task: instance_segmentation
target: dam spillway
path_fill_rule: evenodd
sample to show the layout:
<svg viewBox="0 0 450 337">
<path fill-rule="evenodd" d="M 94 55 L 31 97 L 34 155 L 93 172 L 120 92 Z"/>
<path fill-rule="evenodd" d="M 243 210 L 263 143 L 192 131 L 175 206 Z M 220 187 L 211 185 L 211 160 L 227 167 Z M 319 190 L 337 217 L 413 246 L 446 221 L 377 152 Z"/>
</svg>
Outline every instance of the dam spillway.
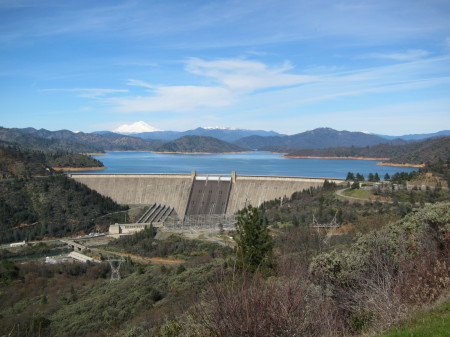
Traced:
<svg viewBox="0 0 450 337">
<path fill-rule="evenodd" d="M 226 214 L 226 210 L 232 184 L 231 183 L 231 176 L 196 176 L 193 183 L 190 196 L 185 214 L 189 216 L 192 215 L 215 214 Z"/>
<path fill-rule="evenodd" d="M 198 175 L 194 171 L 190 174 L 69 174 L 70 177 L 105 196 L 110 197 L 119 204 L 138 205 L 150 205 L 155 203 L 173 207 L 180 218 L 190 215 L 213 214 L 234 214 L 248 205 L 258 206 L 267 201 L 279 198 L 289 197 L 295 192 L 301 191 L 309 188 L 322 186 L 325 178 L 317 178 L 237 175 L 234 171 L 231 175 Z M 338 183 L 342 183 L 343 179 L 326 179 Z"/>
</svg>

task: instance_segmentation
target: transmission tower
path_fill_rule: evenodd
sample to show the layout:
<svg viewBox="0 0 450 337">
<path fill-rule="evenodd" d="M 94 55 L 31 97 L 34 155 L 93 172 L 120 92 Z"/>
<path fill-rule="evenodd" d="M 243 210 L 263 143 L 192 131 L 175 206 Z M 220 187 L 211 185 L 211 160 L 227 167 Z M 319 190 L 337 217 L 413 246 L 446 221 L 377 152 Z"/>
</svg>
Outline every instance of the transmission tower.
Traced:
<svg viewBox="0 0 450 337">
<path fill-rule="evenodd" d="M 325 234 L 324 240 L 324 244 L 328 245 L 330 241 L 333 231 L 333 229 L 341 227 L 340 226 L 340 224 L 338 224 L 336 219 L 337 215 L 337 210 L 333 218 L 330 223 L 326 223 L 322 224 L 318 223 L 317 219 L 315 217 L 313 213 L 313 222 L 311 225 L 312 228 L 318 228 L 320 232 L 320 229 L 327 229 L 327 231 Z"/>
<path fill-rule="evenodd" d="M 121 279 L 119 271 L 122 260 L 120 259 L 114 259 L 108 258 L 108 261 L 110 265 L 111 269 L 111 277 L 110 282 L 116 281 Z"/>
<path fill-rule="evenodd" d="M 320 224 L 315 217 L 314 213 L 313 216 L 313 222 L 311 225 L 311 227 L 316 228 L 337 228 L 341 226 L 336 222 L 337 211 L 330 223 Z"/>
</svg>

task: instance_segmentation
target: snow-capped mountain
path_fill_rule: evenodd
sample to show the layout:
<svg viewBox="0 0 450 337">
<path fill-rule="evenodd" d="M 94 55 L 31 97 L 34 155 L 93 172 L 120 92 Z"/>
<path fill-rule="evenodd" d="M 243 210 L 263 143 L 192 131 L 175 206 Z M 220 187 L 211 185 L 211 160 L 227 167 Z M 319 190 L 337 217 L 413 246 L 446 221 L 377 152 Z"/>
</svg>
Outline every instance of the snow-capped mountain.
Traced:
<svg viewBox="0 0 450 337">
<path fill-rule="evenodd" d="M 208 130 L 237 130 L 239 129 L 229 127 L 219 126 L 210 126 L 206 127 L 203 127 L 203 129 Z"/>
<path fill-rule="evenodd" d="M 142 121 L 141 121 L 131 124 L 124 124 L 113 130 L 113 132 L 117 133 L 128 134 L 136 133 L 151 132 L 162 131 Z"/>
</svg>

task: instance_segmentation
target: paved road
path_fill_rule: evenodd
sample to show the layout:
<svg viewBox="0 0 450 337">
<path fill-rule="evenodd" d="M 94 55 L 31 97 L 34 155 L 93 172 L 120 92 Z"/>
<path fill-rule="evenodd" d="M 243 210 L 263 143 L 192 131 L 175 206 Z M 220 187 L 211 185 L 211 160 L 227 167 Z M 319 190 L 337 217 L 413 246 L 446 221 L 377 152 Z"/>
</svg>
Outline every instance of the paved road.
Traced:
<svg viewBox="0 0 450 337">
<path fill-rule="evenodd" d="M 91 248 L 91 251 L 93 251 L 107 255 L 109 254 L 112 255 L 118 255 L 124 257 L 129 257 L 133 260 L 140 262 L 149 263 L 168 264 L 172 265 L 176 265 L 187 262 L 185 260 L 177 259 L 156 258 L 152 258 L 146 257 L 141 256 L 128 253 L 124 253 L 109 251 L 97 248 Z"/>
</svg>

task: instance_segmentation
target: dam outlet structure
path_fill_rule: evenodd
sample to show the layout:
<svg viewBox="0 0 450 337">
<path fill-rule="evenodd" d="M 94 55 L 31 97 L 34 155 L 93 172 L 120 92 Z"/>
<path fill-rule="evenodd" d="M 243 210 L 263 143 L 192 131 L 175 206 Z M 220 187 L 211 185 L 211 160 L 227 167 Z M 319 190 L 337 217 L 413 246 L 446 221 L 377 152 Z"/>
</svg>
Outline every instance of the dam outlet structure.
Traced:
<svg viewBox="0 0 450 337">
<path fill-rule="evenodd" d="M 194 171 L 190 174 L 79 174 L 73 173 L 68 176 L 105 196 L 110 197 L 119 204 L 136 205 L 145 205 L 154 208 L 158 205 L 161 209 L 161 214 L 168 214 L 173 211 L 178 217 L 179 221 L 200 225 L 205 224 L 209 221 L 220 221 L 230 219 L 240 210 L 249 205 L 257 207 L 266 201 L 289 197 L 295 192 L 301 191 L 309 188 L 322 186 L 325 180 L 339 184 L 344 183 L 343 179 L 271 176 L 237 175 L 235 171 L 227 175 L 218 175 L 198 174 Z"/>
</svg>

